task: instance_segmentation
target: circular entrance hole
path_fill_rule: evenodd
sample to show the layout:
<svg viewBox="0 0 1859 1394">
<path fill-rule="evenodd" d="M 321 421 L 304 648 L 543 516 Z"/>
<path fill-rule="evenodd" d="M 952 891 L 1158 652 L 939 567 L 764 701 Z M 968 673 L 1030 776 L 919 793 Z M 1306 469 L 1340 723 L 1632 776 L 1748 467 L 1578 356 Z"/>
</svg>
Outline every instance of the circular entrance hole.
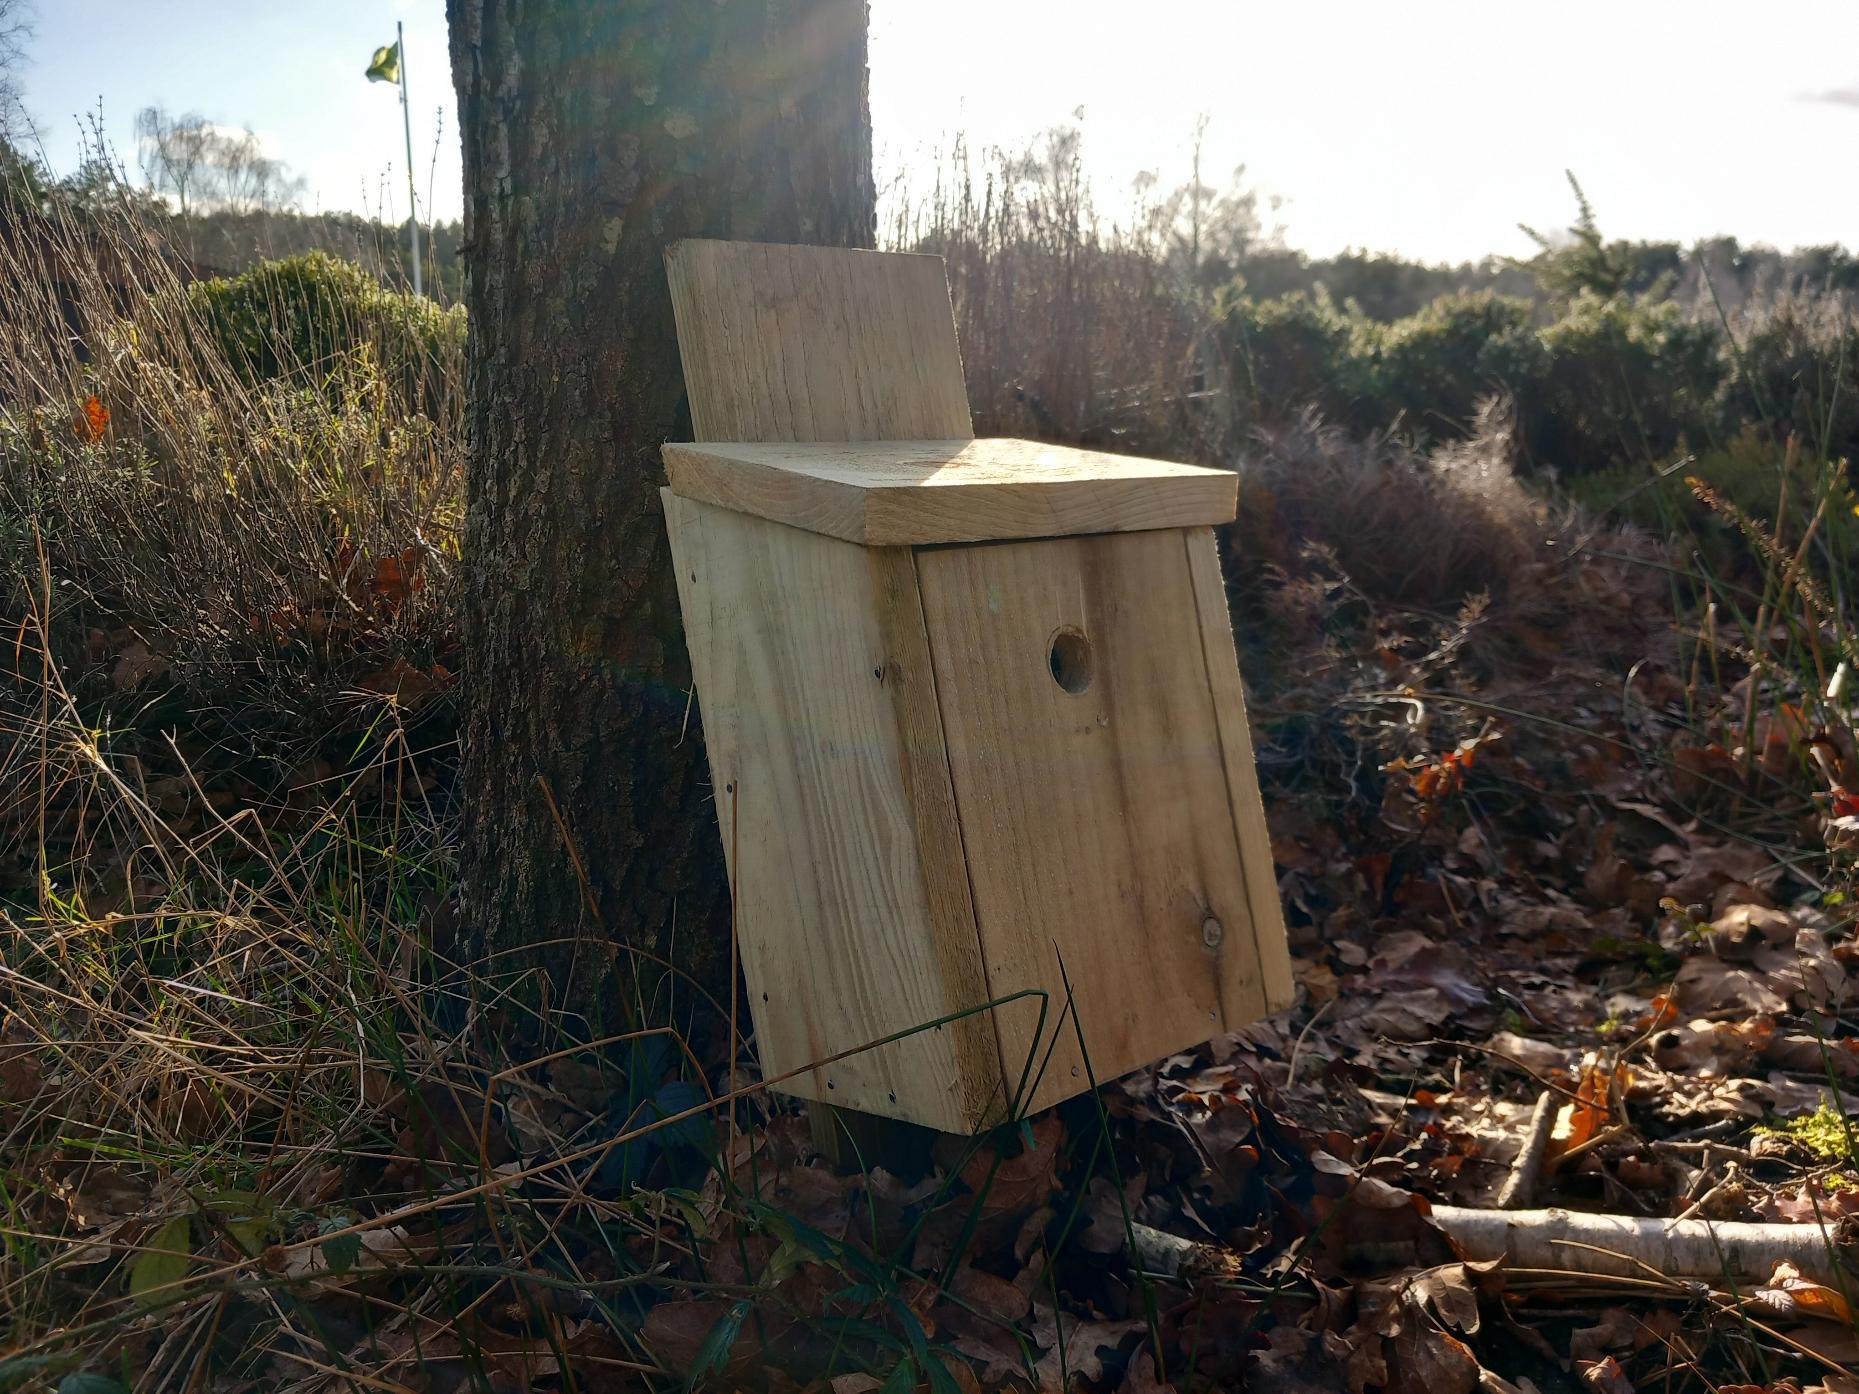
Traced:
<svg viewBox="0 0 1859 1394">
<path fill-rule="evenodd" d="M 1089 688 L 1094 676 L 1094 661 L 1090 643 L 1082 631 L 1070 626 L 1057 631 L 1052 638 L 1049 653 L 1049 668 L 1055 682 L 1069 694 L 1081 694 Z"/>
</svg>

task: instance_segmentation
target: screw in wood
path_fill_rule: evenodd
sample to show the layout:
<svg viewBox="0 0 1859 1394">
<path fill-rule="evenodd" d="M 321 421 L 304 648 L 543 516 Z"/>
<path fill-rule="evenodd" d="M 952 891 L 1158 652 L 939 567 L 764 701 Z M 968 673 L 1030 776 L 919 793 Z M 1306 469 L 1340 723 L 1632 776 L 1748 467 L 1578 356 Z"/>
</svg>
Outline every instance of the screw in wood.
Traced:
<svg viewBox="0 0 1859 1394">
<path fill-rule="evenodd" d="M 1218 948 L 1224 937 L 1224 928 L 1219 919 L 1209 914 L 1203 921 L 1201 927 L 1201 936 L 1204 944 L 1210 948 Z"/>
</svg>

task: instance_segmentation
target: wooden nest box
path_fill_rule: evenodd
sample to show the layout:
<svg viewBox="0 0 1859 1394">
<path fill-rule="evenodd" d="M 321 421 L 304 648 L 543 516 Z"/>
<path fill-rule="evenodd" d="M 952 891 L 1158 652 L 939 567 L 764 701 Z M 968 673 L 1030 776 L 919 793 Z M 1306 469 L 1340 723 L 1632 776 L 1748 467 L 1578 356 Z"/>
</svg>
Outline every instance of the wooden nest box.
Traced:
<svg viewBox="0 0 1859 1394">
<path fill-rule="evenodd" d="M 665 505 L 761 1064 L 788 1094 L 964 1134 L 1046 1106 L 1290 1004 L 1293 986 L 1213 529 L 1236 515 L 1236 476 L 1223 471 L 973 435 L 942 260 L 930 256 L 687 240 L 667 260 L 696 444 L 667 444 Z M 869 1050 L 802 1068 L 927 1023 L 940 1023 Z"/>
</svg>

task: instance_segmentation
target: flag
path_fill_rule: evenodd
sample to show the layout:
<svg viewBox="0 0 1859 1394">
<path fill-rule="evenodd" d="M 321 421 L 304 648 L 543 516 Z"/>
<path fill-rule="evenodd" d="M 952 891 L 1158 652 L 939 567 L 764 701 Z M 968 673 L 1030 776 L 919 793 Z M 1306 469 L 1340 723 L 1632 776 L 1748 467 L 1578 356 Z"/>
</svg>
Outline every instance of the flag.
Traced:
<svg viewBox="0 0 1859 1394">
<path fill-rule="evenodd" d="M 400 75 L 400 46 L 398 42 L 391 45 L 377 48 L 365 75 L 370 81 L 381 82 L 398 83 Z"/>
</svg>

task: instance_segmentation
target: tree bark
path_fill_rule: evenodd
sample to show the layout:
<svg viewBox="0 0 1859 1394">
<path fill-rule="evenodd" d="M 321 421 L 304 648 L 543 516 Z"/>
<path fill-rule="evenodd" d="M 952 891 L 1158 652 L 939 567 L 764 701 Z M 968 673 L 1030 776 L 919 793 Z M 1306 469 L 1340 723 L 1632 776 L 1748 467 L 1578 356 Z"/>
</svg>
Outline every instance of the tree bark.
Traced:
<svg viewBox="0 0 1859 1394">
<path fill-rule="evenodd" d="M 865 0 L 447 0 L 464 155 L 466 300 L 470 317 L 464 695 L 459 947 L 467 955 L 497 954 L 497 969 L 534 968 L 524 995 L 583 1013 L 594 1026 L 624 1018 L 635 992 L 661 1013 L 668 998 L 654 963 L 669 959 L 716 991 L 727 961 L 727 885 L 698 732 L 687 695 L 690 682 L 659 499 L 661 442 L 690 434 L 662 252 L 684 236 L 871 246 L 876 226 L 867 89 Z"/>
</svg>

